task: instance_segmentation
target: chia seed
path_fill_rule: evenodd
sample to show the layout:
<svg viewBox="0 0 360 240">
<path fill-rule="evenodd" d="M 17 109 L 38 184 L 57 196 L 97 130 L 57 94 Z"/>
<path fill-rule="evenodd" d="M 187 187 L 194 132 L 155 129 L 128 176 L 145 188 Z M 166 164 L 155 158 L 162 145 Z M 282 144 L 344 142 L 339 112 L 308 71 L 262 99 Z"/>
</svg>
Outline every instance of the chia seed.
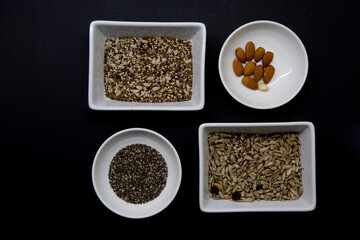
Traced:
<svg viewBox="0 0 360 240">
<path fill-rule="evenodd" d="M 138 204 L 142 204 L 151 201 L 160 195 L 166 184 L 168 172 L 166 163 L 162 155 L 155 149 L 144 144 L 132 144 L 123 148 L 115 155 L 110 164 L 108 177 L 111 187 L 118 197 L 129 203 Z"/>
</svg>

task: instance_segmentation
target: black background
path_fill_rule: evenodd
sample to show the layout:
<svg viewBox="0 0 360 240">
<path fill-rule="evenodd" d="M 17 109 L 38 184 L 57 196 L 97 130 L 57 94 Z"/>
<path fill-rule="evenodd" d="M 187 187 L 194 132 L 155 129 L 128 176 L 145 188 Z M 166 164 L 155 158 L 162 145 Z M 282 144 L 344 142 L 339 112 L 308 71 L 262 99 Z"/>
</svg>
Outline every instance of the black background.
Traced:
<svg viewBox="0 0 360 240">
<path fill-rule="evenodd" d="M 343 223 L 349 219 L 345 214 L 356 213 L 358 204 L 354 194 L 358 194 L 357 163 L 360 159 L 359 82 L 359 1 L 240 1 L 143 1 L 139 0 L 127 1 L 0 1 L 0 49 L 1 69 L 0 96 L 1 156 L 3 179 L 2 198 L 10 202 L 3 208 L 11 211 L 6 221 L 10 225 L 30 226 L 33 232 L 39 232 L 50 227 L 57 230 L 80 229 L 82 233 L 98 231 L 105 233 L 115 232 L 121 236 L 132 226 L 139 228 L 133 234 L 139 235 L 176 237 L 184 234 L 190 236 L 194 229 L 202 234 L 220 233 L 222 238 L 241 238 L 247 233 L 255 237 L 272 235 L 277 236 L 307 236 L 308 230 L 315 229 L 328 232 L 339 230 L 338 223 Z M 228 213 L 210 214 L 201 212 L 199 207 L 198 126 L 207 122 L 278 122 L 282 121 L 310 121 L 315 124 L 316 141 L 317 207 L 311 212 L 265 213 Z M 201 22 L 205 24 L 207 32 L 205 74 L 205 107 L 200 111 L 179 112 L 159 111 L 93 111 L 88 108 L 89 25 L 94 20 L 138 21 Z M 156 131 L 166 137 L 176 148 L 181 160 L 183 173 L 181 186 L 175 199 L 164 211 L 152 217 L 139 220 L 127 219 L 112 213 L 98 199 L 92 186 L 91 173 L 92 163 L 97 150 L 106 139 L 117 131 L 133 127 L 143 127 Z M 221 47 L 228 36 L 238 27 L 254 20 L 271 20 L 281 23 L 293 30 L 303 42 L 309 56 L 309 72 L 304 86 L 298 95 L 288 103 L 276 109 L 262 110 L 251 109 L 237 102 L 227 93 L 220 80 L 217 64 Z"/>
</svg>

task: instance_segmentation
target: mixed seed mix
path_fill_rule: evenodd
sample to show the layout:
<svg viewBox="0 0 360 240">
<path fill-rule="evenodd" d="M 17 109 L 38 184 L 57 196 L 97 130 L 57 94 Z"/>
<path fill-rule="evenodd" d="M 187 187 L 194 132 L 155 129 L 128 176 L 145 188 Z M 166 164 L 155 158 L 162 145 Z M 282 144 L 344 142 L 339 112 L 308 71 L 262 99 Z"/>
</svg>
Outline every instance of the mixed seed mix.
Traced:
<svg viewBox="0 0 360 240">
<path fill-rule="evenodd" d="M 298 199 L 303 194 L 302 171 L 300 158 L 301 154 L 301 145 L 298 133 L 284 133 L 264 135 L 254 134 L 232 133 L 224 133 L 213 133 L 208 136 L 208 141 L 210 153 L 208 183 L 211 198 L 216 199 L 228 199 L 243 202 L 250 202 L 257 200 L 281 201 Z"/>
<path fill-rule="evenodd" d="M 105 41 L 104 64 L 104 76 L 105 96 L 114 100 L 130 102 L 151 102 L 149 103 L 187 101 L 191 100 L 192 94 L 193 72 L 192 57 L 192 46 L 190 41 L 182 39 L 165 37 L 121 37 L 119 38 L 107 38 Z"/>
<path fill-rule="evenodd" d="M 116 195 L 127 202 L 135 204 L 142 204 L 150 201 L 158 197 L 166 185 L 168 172 L 166 163 L 162 155 L 155 149 L 144 144 L 132 144 L 123 148 L 115 155 L 110 164 L 108 177 L 111 186 Z"/>
</svg>

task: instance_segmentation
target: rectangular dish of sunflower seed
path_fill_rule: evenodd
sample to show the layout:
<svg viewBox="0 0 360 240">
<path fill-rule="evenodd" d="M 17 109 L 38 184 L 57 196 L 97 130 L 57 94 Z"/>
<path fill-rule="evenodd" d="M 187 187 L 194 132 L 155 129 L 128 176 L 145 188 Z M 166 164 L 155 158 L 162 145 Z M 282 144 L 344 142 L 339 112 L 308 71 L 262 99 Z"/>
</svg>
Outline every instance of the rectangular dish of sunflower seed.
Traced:
<svg viewBox="0 0 360 240">
<path fill-rule="evenodd" d="M 199 203 L 201 211 L 210 213 L 227 212 L 310 211 L 314 210 L 316 206 L 315 131 L 314 125 L 310 122 L 262 122 L 257 123 L 204 123 L 199 126 Z"/>
<path fill-rule="evenodd" d="M 208 135 L 208 141 L 210 153 L 208 177 L 209 180 L 208 185 L 210 193 L 210 197 L 214 199 L 227 199 L 240 202 L 250 202 L 257 200 L 277 201 L 296 200 L 302 195 L 303 191 L 301 158 L 301 143 L 298 133 L 278 133 L 262 135 L 258 134 L 232 133 L 216 132 Z"/>
</svg>

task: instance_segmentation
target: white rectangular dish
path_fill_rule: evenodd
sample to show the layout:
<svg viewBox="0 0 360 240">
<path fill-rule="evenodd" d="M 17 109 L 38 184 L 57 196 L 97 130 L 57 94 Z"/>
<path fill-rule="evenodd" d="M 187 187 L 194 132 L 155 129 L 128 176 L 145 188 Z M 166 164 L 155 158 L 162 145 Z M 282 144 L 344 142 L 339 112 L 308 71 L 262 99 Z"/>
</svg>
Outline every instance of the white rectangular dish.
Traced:
<svg viewBox="0 0 360 240">
<path fill-rule="evenodd" d="M 269 211 L 311 211 L 315 209 L 316 203 L 315 161 L 315 132 L 314 125 L 310 122 L 283 122 L 279 123 L 207 123 L 200 125 L 199 130 L 199 199 L 200 209 L 204 212 L 255 212 L 260 211 L 264 212 Z M 251 202 L 237 202 L 229 200 L 217 200 L 210 198 L 210 194 L 208 188 L 209 150 L 208 139 L 209 133 L 222 132 L 232 133 L 265 134 L 289 132 L 294 132 L 298 133 L 300 138 L 302 155 L 300 160 L 302 164 L 303 193 L 298 200 L 278 201 L 267 201 L 263 200 Z"/>
<path fill-rule="evenodd" d="M 205 61 L 206 29 L 204 23 L 188 22 L 133 22 L 111 21 L 94 21 L 90 24 L 89 37 L 89 84 L 88 99 L 89 107 L 94 110 L 190 110 L 200 110 L 204 107 L 205 97 L 204 93 L 205 89 L 204 77 Z M 138 37 L 142 36 L 153 37 L 159 36 L 185 39 L 190 40 L 192 45 L 193 67 L 193 74 L 192 97 L 190 101 L 177 102 L 155 103 L 126 102 L 113 100 L 105 97 L 104 88 L 104 57 L 105 39 L 108 38 L 127 37 Z"/>
</svg>

